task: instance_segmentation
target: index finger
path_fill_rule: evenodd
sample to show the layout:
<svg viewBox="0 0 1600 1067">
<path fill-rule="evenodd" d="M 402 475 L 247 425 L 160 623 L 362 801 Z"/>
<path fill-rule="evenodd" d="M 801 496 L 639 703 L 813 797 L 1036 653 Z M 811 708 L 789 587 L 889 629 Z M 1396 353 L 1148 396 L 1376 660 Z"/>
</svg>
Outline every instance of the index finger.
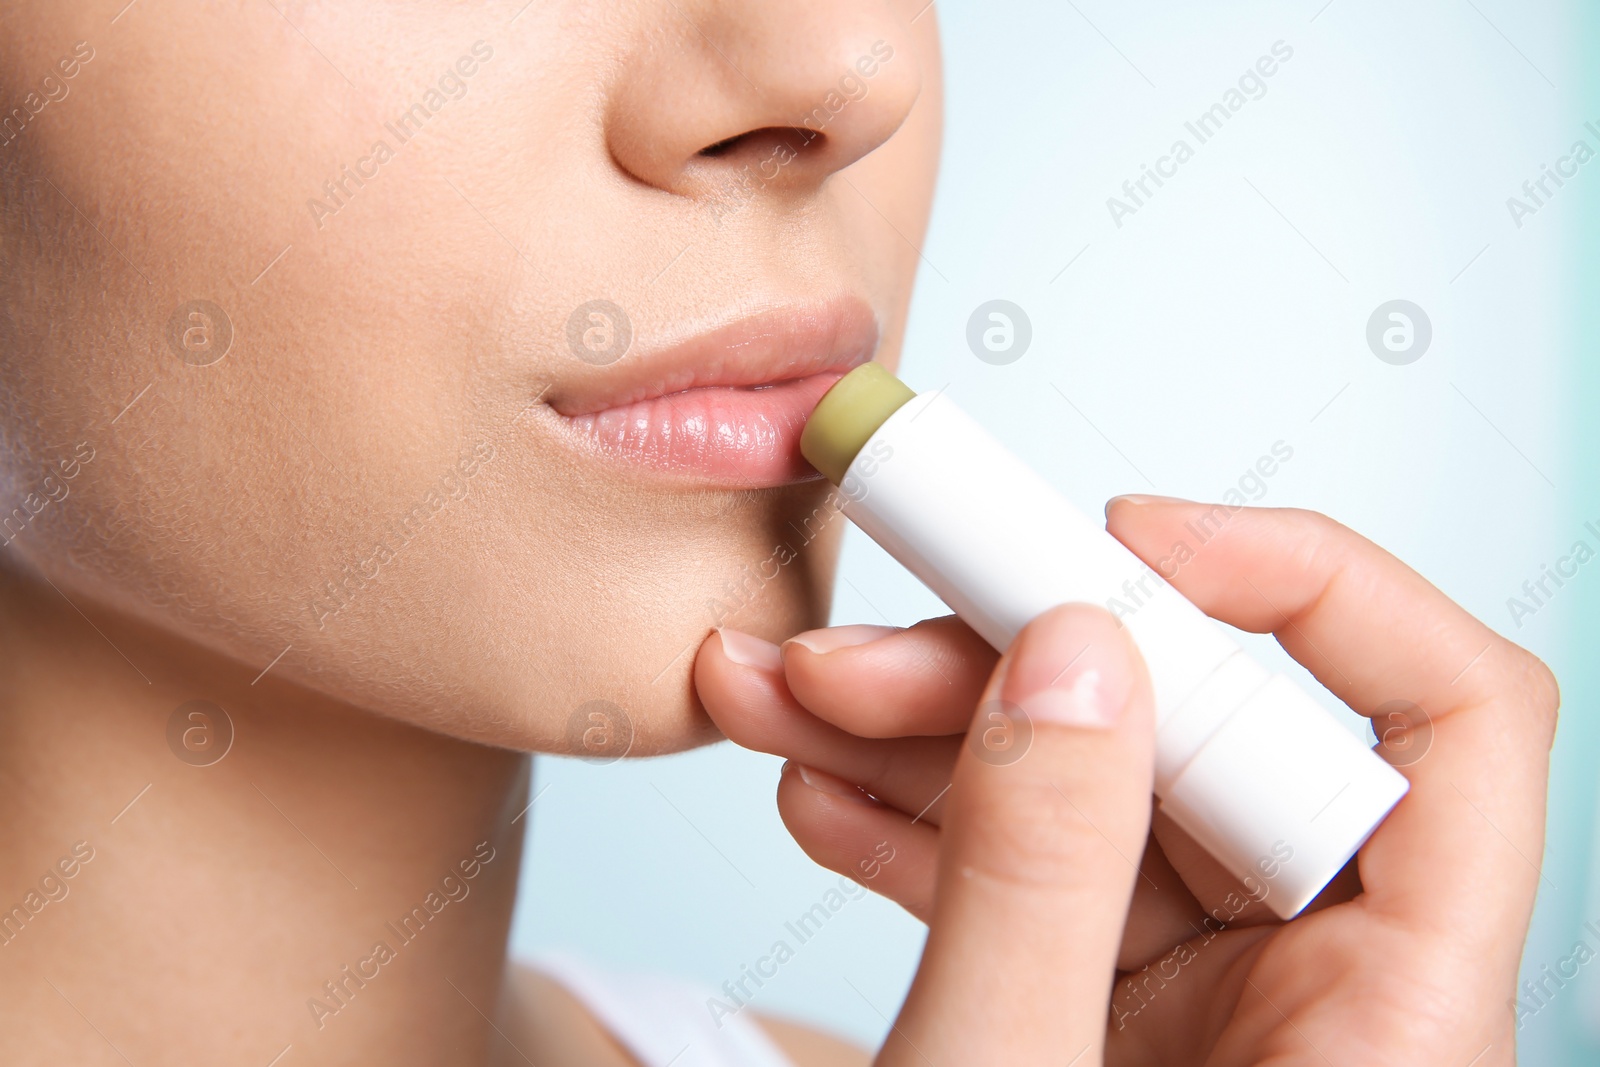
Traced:
<svg viewBox="0 0 1600 1067">
<path fill-rule="evenodd" d="M 1420 721 L 1397 732 L 1420 746 L 1401 759 L 1392 744 L 1379 747 L 1411 780 L 1414 787 L 1360 855 L 1360 872 L 1371 906 L 1384 908 L 1426 927 L 1477 928 L 1493 946 L 1485 911 L 1499 910 L 1507 921 L 1527 921 L 1542 857 L 1545 786 L 1558 697 L 1555 679 L 1538 659 L 1488 628 L 1390 553 L 1322 515 L 1291 509 L 1239 509 L 1155 498 L 1119 498 L 1108 507 L 1108 530 L 1210 615 L 1244 630 L 1273 632 L 1285 649 L 1354 710 L 1371 718 L 1393 701 L 1408 701 L 1421 709 Z"/>
</svg>

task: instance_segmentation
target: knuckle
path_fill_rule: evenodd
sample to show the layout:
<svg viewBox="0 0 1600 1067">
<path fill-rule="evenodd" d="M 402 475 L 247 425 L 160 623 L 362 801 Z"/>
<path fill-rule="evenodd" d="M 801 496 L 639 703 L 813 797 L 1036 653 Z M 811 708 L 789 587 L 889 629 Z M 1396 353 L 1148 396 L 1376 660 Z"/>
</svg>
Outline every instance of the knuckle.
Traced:
<svg viewBox="0 0 1600 1067">
<path fill-rule="evenodd" d="M 1339 537 L 1353 533 L 1348 527 L 1324 513 L 1316 510 L 1301 508 L 1286 508 L 1282 511 L 1302 527 L 1306 533 L 1314 535 L 1321 539 Z"/>
<path fill-rule="evenodd" d="M 1345 525 L 1323 513 L 1307 509 L 1287 509 L 1293 516 L 1293 520 L 1298 528 L 1298 536 L 1294 545 L 1294 559 L 1308 572 L 1332 574 L 1337 573 L 1352 544 L 1365 539 Z"/>
<path fill-rule="evenodd" d="M 1559 682 L 1552 670 L 1539 657 L 1519 646 L 1513 645 L 1515 678 L 1518 691 L 1525 695 L 1526 702 L 1542 729 L 1552 738 L 1557 725 L 1561 698 Z"/>
<path fill-rule="evenodd" d="M 1471 703 L 1498 707 L 1518 731 L 1531 731 L 1547 745 L 1553 743 L 1561 700 L 1559 681 L 1551 669 L 1534 653 L 1502 637 L 1494 639 L 1493 667 L 1478 683 Z"/>
<path fill-rule="evenodd" d="M 1003 790 L 971 790 L 951 815 L 952 830 L 964 839 L 963 864 L 974 872 L 1007 885 L 1031 888 L 1074 888 L 1100 881 L 1099 850 L 1111 850 L 1110 843 L 1085 812 L 1050 781 L 1035 780 L 1010 784 Z"/>
</svg>

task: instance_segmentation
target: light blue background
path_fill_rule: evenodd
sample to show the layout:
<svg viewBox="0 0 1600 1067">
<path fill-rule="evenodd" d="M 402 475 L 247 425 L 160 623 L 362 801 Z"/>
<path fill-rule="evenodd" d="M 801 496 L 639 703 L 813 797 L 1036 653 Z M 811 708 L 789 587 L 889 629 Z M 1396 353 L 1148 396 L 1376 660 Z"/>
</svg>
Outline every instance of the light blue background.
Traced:
<svg viewBox="0 0 1600 1067">
<path fill-rule="evenodd" d="M 1391 549 L 1492 626 L 1547 658 L 1566 687 L 1541 900 L 1524 973 L 1566 956 L 1600 906 L 1591 871 L 1596 735 L 1588 710 L 1597 677 L 1573 621 L 1600 626 L 1600 562 L 1592 563 L 1519 629 L 1506 602 L 1600 518 L 1594 415 L 1599 160 L 1590 163 L 1519 229 L 1505 202 L 1581 136 L 1597 148 L 1596 15 L 1577 3 L 1477 0 L 1135 3 L 1002 1 L 943 6 L 948 115 L 943 168 L 901 372 L 916 389 L 944 389 L 1087 510 L 1124 491 L 1216 499 L 1280 439 L 1294 450 L 1259 502 L 1324 510 Z M 571 948 L 603 963 L 678 973 L 717 987 L 764 953 L 837 879 L 812 865 L 787 838 L 772 804 L 778 761 L 723 745 L 681 756 L 605 767 L 543 759 L 513 943 L 518 952 Z M 915 968 L 923 929 L 895 907 L 870 897 L 850 903 L 759 991 L 756 1008 L 802 1017 L 874 1044 L 886 1030 Z M 1277 41 L 1293 47 L 1293 59 L 1136 214 L 1114 225 L 1105 202 L 1180 135 Z M 946 610 L 875 547 L 850 530 L 833 621 L 908 623 Z M 1586 972 L 1530 1020 L 1520 1036 L 1527 1063 L 1591 1063 L 1600 1037 L 1600 982 Z M 1381 363 L 1365 345 L 1366 319 L 1379 304 L 1399 297 L 1421 304 L 1433 322 L 1432 348 L 1409 367 Z M 964 344 L 968 314 L 989 298 L 1013 300 L 1032 318 L 1033 346 L 1016 364 L 991 367 Z M 1278 667 L 1288 662 L 1268 639 L 1249 645 Z M 1484 846 L 1523 862 L 1486 830 Z"/>
</svg>

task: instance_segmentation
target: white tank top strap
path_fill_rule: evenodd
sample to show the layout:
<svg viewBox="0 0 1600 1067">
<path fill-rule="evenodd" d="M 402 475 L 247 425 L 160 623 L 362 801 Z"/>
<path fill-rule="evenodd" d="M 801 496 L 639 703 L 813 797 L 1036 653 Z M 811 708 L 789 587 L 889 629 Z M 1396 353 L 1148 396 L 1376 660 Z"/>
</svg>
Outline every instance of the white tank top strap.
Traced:
<svg viewBox="0 0 1600 1067">
<path fill-rule="evenodd" d="M 524 961 L 561 984 L 586 1006 L 595 1019 L 644 1067 L 795 1067 L 792 1062 L 752 1017 L 745 1013 L 714 1019 L 708 1005 L 714 994 L 708 989 L 684 980 L 654 975 L 605 970 L 565 953 L 541 953 Z"/>
</svg>

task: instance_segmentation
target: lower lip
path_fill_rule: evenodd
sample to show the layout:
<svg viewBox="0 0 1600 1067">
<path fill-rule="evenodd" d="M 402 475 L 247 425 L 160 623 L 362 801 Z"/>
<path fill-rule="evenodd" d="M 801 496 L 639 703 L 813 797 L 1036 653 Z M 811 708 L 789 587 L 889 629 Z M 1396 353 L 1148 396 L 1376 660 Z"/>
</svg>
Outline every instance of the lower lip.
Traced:
<svg viewBox="0 0 1600 1067">
<path fill-rule="evenodd" d="M 561 418 L 592 447 L 613 459 L 698 481 L 744 488 L 768 488 L 820 478 L 800 454 L 799 441 L 805 422 L 822 396 L 843 374 L 832 371 L 758 387 L 699 387 L 598 412 Z"/>
</svg>

